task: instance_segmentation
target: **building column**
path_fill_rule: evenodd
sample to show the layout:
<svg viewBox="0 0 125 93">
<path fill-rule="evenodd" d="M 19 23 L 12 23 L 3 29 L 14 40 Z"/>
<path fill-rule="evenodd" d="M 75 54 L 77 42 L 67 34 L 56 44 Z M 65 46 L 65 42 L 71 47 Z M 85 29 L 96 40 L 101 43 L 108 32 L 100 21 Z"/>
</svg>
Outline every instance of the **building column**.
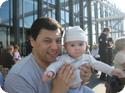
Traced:
<svg viewBox="0 0 125 93">
<path fill-rule="evenodd" d="M 92 12 L 91 5 L 91 0 L 88 0 L 86 1 L 87 5 L 87 14 L 88 18 L 87 16 L 88 23 L 87 21 L 88 28 L 88 32 L 89 42 L 88 40 L 90 47 L 91 50 L 93 40 L 92 39 L 92 17 L 91 10 Z"/>
<path fill-rule="evenodd" d="M 38 10 L 37 8 L 37 15 L 39 19 L 42 15 L 43 17 L 43 0 L 37 0 L 38 8 L 37 6 Z"/>
<path fill-rule="evenodd" d="M 20 44 L 20 33 L 19 20 L 19 0 L 13 0 L 13 29 L 12 29 L 14 33 L 14 43 L 19 44 Z"/>
<path fill-rule="evenodd" d="M 73 26 L 74 24 L 73 11 L 73 0 L 69 0 L 68 4 L 69 6 L 69 26 Z"/>
<path fill-rule="evenodd" d="M 98 0 L 95 4 L 94 2 L 94 9 L 95 21 L 95 30 L 96 38 L 96 42 L 98 42 L 99 35 L 99 31 L 98 28 L 99 30 L 99 25 L 98 21 L 95 20 L 98 19 Z"/>
<path fill-rule="evenodd" d="M 61 22 L 61 13 L 60 4 L 60 0 L 56 0 L 56 4 L 55 7 L 56 11 L 55 16 L 57 21 L 60 22 Z"/>
<path fill-rule="evenodd" d="M 79 16 L 80 20 L 80 26 L 83 30 L 84 29 L 84 25 L 83 16 L 83 11 L 84 11 L 83 7 L 84 9 L 83 4 L 83 0 L 79 0 L 79 5 L 80 13 L 79 11 L 80 15 L 80 18 Z"/>
</svg>

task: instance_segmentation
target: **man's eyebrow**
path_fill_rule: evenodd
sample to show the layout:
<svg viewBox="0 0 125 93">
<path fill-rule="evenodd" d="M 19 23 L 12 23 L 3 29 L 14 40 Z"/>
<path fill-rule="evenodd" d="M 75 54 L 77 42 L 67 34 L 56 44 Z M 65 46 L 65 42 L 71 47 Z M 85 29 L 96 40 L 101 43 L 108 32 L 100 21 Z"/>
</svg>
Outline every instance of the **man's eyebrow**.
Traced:
<svg viewBox="0 0 125 93">
<path fill-rule="evenodd" d="M 46 39 L 50 39 L 52 38 L 46 37 L 44 38 Z"/>
<path fill-rule="evenodd" d="M 53 39 L 50 37 L 45 37 L 44 40 L 46 39 L 50 40 L 48 39 Z M 56 39 L 63 39 L 61 37 L 57 37 Z"/>
</svg>

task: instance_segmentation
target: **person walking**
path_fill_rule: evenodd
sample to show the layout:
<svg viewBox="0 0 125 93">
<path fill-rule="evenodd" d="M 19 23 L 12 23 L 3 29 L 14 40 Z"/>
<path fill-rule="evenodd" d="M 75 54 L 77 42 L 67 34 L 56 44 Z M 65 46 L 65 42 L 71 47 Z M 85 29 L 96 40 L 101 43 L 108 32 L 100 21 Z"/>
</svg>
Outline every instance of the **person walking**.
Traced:
<svg viewBox="0 0 125 93">
<path fill-rule="evenodd" d="M 17 63 L 20 59 L 21 61 L 21 56 L 19 50 L 19 45 L 17 44 L 14 45 L 14 49 L 13 56 L 14 54 L 14 59 Z"/>
<path fill-rule="evenodd" d="M 109 28 L 104 28 L 103 31 L 99 37 L 98 42 L 99 40 L 99 50 L 100 60 L 105 63 L 108 64 L 108 55 L 107 57 L 108 53 L 108 36 L 111 31 L 111 29 Z M 102 72 L 100 78 L 102 80 L 106 80 L 106 74 Z"/>
</svg>

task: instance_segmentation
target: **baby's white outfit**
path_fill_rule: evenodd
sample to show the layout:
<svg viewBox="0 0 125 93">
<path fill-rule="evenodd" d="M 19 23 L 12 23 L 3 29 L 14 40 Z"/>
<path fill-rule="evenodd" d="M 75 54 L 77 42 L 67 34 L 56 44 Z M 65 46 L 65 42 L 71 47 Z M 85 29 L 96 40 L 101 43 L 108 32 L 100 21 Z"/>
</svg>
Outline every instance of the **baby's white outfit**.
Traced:
<svg viewBox="0 0 125 93">
<path fill-rule="evenodd" d="M 73 84 L 72 85 L 80 83 L 82 81 L 80 77 L 80 69 L 79 68 L 82 64 L 89 63 L 92 67 L 93 68 L 100 71 L 105 73 L 109 75 L 111 75 L 112 69 L 114 69 L 110 66 L 102 62 L 98 61 L 92 56 L 88 54 L 84 54 L 77 59 L 75 59 L 67 54 L 65 54 L 63 55 L 59 57 L 58 57 L 57 61 L 56 61 L 49 66 L 48 67 L 46 71 L 49 72 L 47 71 L 51 71 L 55 73 L 56 76 L 56 72 L 57 73 L 59 68 L 65 63 L 71 64 L 75 67 L 76 71 L 75 72 L 76 76 L 75 80 L 72 81 Z"/>
</svg>

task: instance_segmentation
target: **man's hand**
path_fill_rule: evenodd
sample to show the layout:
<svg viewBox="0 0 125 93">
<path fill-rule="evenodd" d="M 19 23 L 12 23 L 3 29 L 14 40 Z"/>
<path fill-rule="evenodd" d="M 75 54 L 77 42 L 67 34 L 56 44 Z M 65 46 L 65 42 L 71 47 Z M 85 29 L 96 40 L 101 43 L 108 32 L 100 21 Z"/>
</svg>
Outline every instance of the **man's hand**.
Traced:
<svg viewBox="0 0 125 93">
<path fill-rule="evenodd" d="M 56 78 L 53 80 L 52 91 L 51 93 L 67 93 L 68 90 L 71 86 L 71 82 L 75 77 L 74 73 L 74 69 L 73 69 L 72 65 L 68 64 L 64 64 L 60 69 L 58 73 L 57 74 Z"/>
<path fill-rule="evenodd" d="M 84 84 L 85 82 L 89 81 L 90 78 L 92 74 L 91 68 L 90 64 L 84 64 L 80 66 L 80 76 L 83 81 Z"/>
</svg>

